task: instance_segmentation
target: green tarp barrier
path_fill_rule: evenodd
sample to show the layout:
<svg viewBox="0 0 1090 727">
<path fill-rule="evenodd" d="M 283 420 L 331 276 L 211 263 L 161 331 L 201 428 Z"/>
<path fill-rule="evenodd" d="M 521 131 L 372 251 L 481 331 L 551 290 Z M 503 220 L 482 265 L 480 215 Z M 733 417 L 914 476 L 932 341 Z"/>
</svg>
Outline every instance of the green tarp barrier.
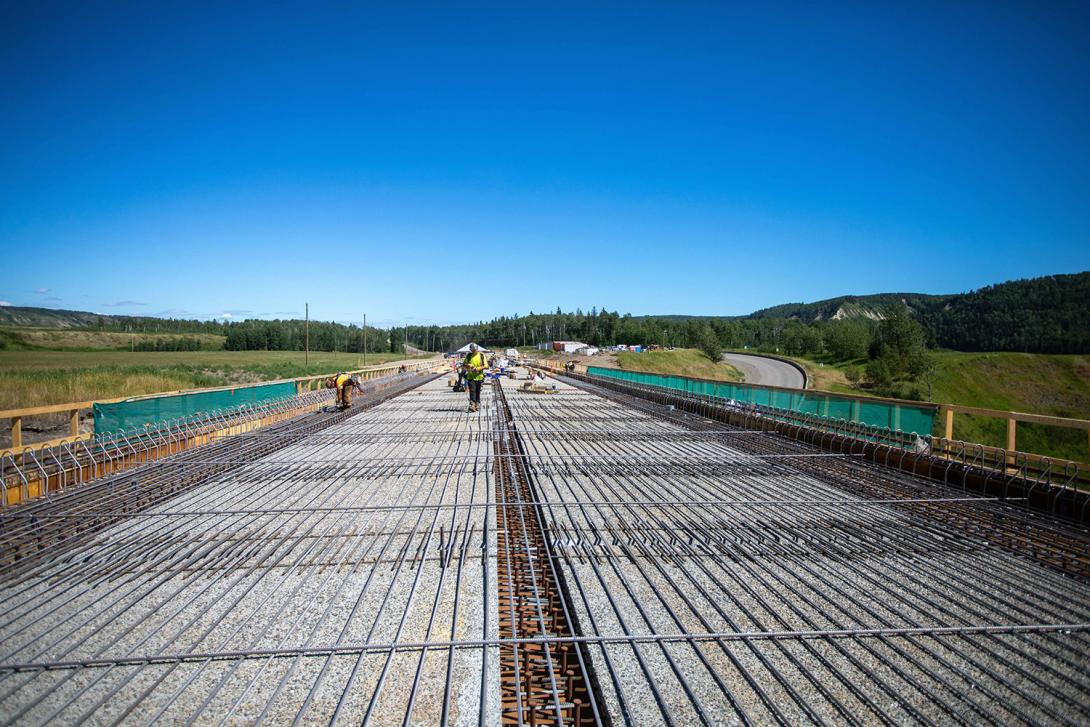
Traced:
<svg viewBox="0 0 1090 727">
<path fill-rule="evenodd" d="M 926 436 L 932 433 L 937 408 L 931 405 L 917 405 L 845 398 L 814 391 L 772 389 L 737 383 L 708 381 L 699 379 L 598 367 L 588 367 L 587 375 L 611 378 L 638 384 L 648 385 L 722 399 L 755 404 L 830 418 L 850 421 Z"/>
<path fill-rule="evenodd" d="M 296 394 L 294 382 L 280 382 L 271 384 L 130 400 L 106 404 L 95 403 L 93 407 L 95 434 L 113 434 L 124 430 L 141 429 L 146 425 L 220 411 L 235 409 L 242 405 L 291 398 Z"/>
</svg>

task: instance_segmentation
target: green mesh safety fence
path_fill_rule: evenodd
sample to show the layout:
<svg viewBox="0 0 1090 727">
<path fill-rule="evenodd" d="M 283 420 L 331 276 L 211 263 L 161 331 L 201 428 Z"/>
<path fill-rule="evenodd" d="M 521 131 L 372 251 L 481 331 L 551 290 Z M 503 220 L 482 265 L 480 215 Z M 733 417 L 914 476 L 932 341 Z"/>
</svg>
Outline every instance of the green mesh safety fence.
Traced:
<svg viewBox="0 0 1090 727">
<path fill-rule="evenodd" d="M 675 376 L 588 366 L 587 375 L 611 378 L 638 384 L 656 386 L 699 395 L 760 405 L 886 428 L 926 436 L 932 433 L 937 407 L 933 405 L 900 403 L 842 397 L 822 392 L 774 389 L 730 382 L 719 382 Z"/>
<path fill-rule="evenodd" d="M 270 384 L 130 400 L 105 404 L 94 403 L 93 408 L 96 435 L 111 434 L 126 430 L 139 429 L 149 424 L 190 417 L 215 411 L 229 411 L 245 404 L 262 403 L 294 396 L 296 392 L 294 382 L 279 382 Z"/>
</svg>

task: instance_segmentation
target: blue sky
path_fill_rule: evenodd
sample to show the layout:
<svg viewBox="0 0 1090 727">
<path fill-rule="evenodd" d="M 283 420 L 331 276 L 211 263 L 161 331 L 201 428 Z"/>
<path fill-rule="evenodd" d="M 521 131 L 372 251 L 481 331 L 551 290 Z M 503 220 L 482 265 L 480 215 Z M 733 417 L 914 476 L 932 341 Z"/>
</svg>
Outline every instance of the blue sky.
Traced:
<svg viewBox="0 0 1090 727">
<path fill-rule="evenodd" d="M 514 313 L 594 306 L 635 313 L 739 314 L 774 304 L 873 291 L 957 292 L 1009 279 L 1090 269 L 1090 5 L 1073 3 L 643 4 L 321 4 L 57 4 L 4 4 L 0 48 L 4 106 L 0 120 L 0 249 L 7 263 L 0 279 L 0 300 L 13 304 L 152 315 L 264 317 L 299 315 L 308 300 L 315 318 L 396 323 L 467 321 Z"/>
</svg>

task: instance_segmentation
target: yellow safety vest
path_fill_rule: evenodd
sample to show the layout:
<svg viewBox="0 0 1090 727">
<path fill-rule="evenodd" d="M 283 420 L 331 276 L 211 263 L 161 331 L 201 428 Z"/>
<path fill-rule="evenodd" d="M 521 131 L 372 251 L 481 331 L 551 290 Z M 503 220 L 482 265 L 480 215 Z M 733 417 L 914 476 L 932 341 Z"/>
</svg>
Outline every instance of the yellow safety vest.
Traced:
<svg viewBox="0 0 1090 727">
<path fill-rule="evenodd" d="M 351 380 L 351 377 L 347 374 L 342 374 L 337 375 L 335 382 L 337 388 L 339 389 L 343 388 L 345 384 Z"/>
<path fill-rule="evenodd" d="M 483 380 L 484 376 L 483 368 L 486 366 L 486 360 L 483 354 L 479 351 L 474 354 L 472 353 L 467 355 L 465 362 L 467 376 L 470 380 L 477 381 Z M 477 371 L 471 371 L 469 367 L 479 367 L 483 370 Z"/>
</svg>

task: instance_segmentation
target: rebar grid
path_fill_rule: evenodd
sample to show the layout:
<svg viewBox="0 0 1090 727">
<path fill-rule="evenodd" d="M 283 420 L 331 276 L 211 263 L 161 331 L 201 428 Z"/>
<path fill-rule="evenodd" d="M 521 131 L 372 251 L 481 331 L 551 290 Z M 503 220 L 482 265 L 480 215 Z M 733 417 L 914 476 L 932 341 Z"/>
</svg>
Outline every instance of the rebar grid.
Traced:
<svg viewBox="0 0 1090 727">
<path fill-rule="evenodd" d="M 99 722 L 321 722 L 337 720 L 389 724 L 447 721 L 458 724 L 498 723 L 498 677 L 495 655 L 495 602 L 483 597 L 487 584 L 495 582 L 495 531 L 491 516 L 491 462 L 490 417 L 466 414 L 464 399 L 433 383 L 327 429 L 335 435 L 362 434 L 362 445 L 345 436 L 282 442 L 273 459 L 284 463 L 271 469 L 260 459 L 227 472 L 129 519 L 119 520 L 78 547 L 18 573 L 3 572 L 0 599 L 8 618 L 0 629 L 1 663 L 51 661 L 51 668 L 20 672 L 0 667 L 0 716 L 19 723 L 76 722 L 91 718 Z M 393 480 L 356 478 L 349 467 L 334 465 L 323 480 L 297 481 L 292 461 L 330 460 L 363 463 L 398 455 L 446 462 L 440 473 Z M 447 644 L 433 647 L 317 653 L 306 649 L 335 642 Z M 367 441 L 369 433 L 389 431 L 388 421 L 405 421 L 405 442 Z M 483 465 L 467 473 L 455 466 L 459 456 Z M 178 509 L 194 514 L 159 519 L 156 509 Z M 427 426 L 411 424 L 414 411 L 433 419 Z M 167 663 L 150 658 L 171 652 L 187 655 Z M 432 441 L 437 424 L 448 432 L 441 445 Z M 64 659 L 81 663 L 76 669 L 57 668 Z M 433 432 L 412 441 L 414 427 Z M 474 648 L 456 648 L 456 642 L 480 641 Z M 234 652 L 227 661 L 215 655 Z"/>
<path fill-rule="evenodd" d="M 1061 502 L 1061 497 L 1071 491 L 1053 487 L 1017 472 L 1001 475 L 961 463 L 887 448 L 881 456 L 863 440 L 839 437 L 804 427 L 786 427 L 777 451 L 812 452 L 817 446 L 827 453 L 851 454 L 874 464 L 864 468 L 862 477 L 853 468 L 813 467 L 832 463 L 797 462 L 799 469 L 809 471 L 846 490 L 870 498 L 921 499 L 914 508 L 944 523 L 975 535 L 981 534 L 1017 554 L 1027 556 L 1085 582 L 1090 582 L 1090 532 L 1083 507 L 1076 502 Z M 685 426 L 703 430 L 721 428 L 718 422 L 737 417 L 732 407 L 702 399 L 694 401 L 658 390 L 636 387 L 631 390 L 614 381 L 605 390 L 596 383 L 584 382 L 577 385 L 657 416 L 665 416 Z M 971 495 L 986 493 L 997 501 L 1016 502 L 1024 508 L 994 507 L 927 507 L 925 494 L 939 482 L 945 491 Z M 762 431 L 782 429 L 778 423 L 760 415 L 743 414 L 744 425 L 757 427 Z M 768 447 L 741 442 L 737 450 L 767 453 Z M 1055 514 L 1062 503 L 1067 509 L 1068 517 Z M 668 403 L 668 412 L 651 402 Z M 685 411 L 673 411 L 675 403 Z"/>
<path fill-rule="evenodd" d="M 48 551 L 50 557 L 57 557 L 61 549 L 74 547 L 89 535 L 117 521 L 181 492 L 216 475 L 246 464 L 343 420 L 349 412 L 333 414 L 303 416 L 287 422 L 270 426 L 268 430 L 276 436 L 255 438 L 251 433 L 219 440 L 199 450 L 182 451 L 162 462 L 150 462 L 92 483 L 49 494 L 43 498 L 0 512 L 0 566 L 8 566 L 7 574 L 35 566 L 38 556 Z M 398 376 L 360 399 L 356 412 L 382 402 L 427 380 L 416 377 Z M 99 517 L 68 518 L 65 522 L 51 516 L 56 512 L 77 515 L 91 510 L 101 513 Z"/>
<path fill-rule="evenodd" d="M 476 724 L 572 722 L 566 672 L 579 662 L 587 687 L 580 718 L 598 724 L 1086 722 L 1090 715 L 1090 587 L 997 546 L 988 531 L 969 532 L 943 518 L 950 512 L 993 513 L 995 527 L 1009 534 L 1061 531 L 1061 525 L 1013 504 L 895 473 L 849 456 L 815 457 L 817 450 L 770 433 L 737 430 L 610 392 L 608 397 L 563 385 L 553 397 L 529 396 L 502 380 L 508 408 L 486 387 L 481 414 L 466 414 L 465 400 L 436 381 L 306 437 L 268 429 L 251 434 L 265 456 L 249 462 L 230 453 L 204 459 L 211 472 L 188 490 L 136 509 L 117 488 L 113 500 L 59 501 L 38 511 L 37 526 L 109 518 L 99 530 L 0 570 L 0 717 L 9 722 L 272 723 Z M 501 696 L 529 684 L 540 709 L 505 711 Z M 524 577 L 513 587 L 502 562 L 521 547 Z M 180 476 L 173 459 L 155 469 L 167 484 Z M 1065 531 L 1058 552 L 1086 541 L 1079 531 Z"/>
<path fill-rule="evenodd" d="M 613 422 L 622 411 L 635 429 L 656 426 L 672 435 L 638 441 L 521 435 L 555 550 L 572 589 L 578 621 L 595 635 L 622 636 L 641 633 L 769 632 L 784 629 L 938 628 L 1040 623 L 1090 622 L 1090 588 L 995 547 L 984 532 L 969 535 L 934 518 L 929 508 L 976 508 L 1005 512 L 1028 529 L 1047 522 L 1012 504 L 994 501 L 917 503 L 914 499 L 955 500 L 968 494 L 845 458 L 786 457 L 772 470 L 761 470 L 769 455 L 814 453 L 814 449 L 777 436 L 717 437 L 705 433 L 723 426 L 626 399 L 647 413 L 566 386 L 553 397 L 510 395 L 514 420 L 565 427 L 564 415 Z M 927 638 L 911 632 L 871 639 L 768 641 L 753 639 L 592 644 L 589 650 L 612 719 L 629 723 L 810 722 L 1064 722 L 1085 720 L 1090 710 L 1086 632 Z M 554 458 L 621 455 L 651 465 L 558 472 Z M 798 504 L 773 509 L 732 503 L 749 500 L 797 500 Z M 755 463 L 751 470 L 718 464 L 739 459 Z M 657 466 L 672 457 L 680 464 L 671 472 Z M 687 442 L 673 434 L 701 426 Z M 844 501 L 870 502 L 870 506 L 844 506 Z"/>
</svg>

